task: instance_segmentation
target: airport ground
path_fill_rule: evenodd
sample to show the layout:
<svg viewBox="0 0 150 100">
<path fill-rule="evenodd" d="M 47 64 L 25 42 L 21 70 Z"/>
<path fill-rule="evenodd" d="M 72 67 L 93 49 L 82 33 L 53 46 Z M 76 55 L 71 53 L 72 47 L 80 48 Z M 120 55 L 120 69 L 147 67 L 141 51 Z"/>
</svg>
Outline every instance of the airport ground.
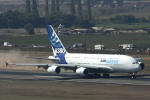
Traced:
<svg viewBox="0 0 150 100">
<path fill-rule="evenodd" d="M 104 83 L 86 82 L 81 82 L 62 80 L 57 80 L 59 79 L 53 80 L 43 80 L 31 79 L 27 80 L 15 79 L 0 79 L 0 100 L 149 100 L 150 96 L 149 94 L 150 92 L 150 86 L 138 85 L 122 85 L 107 83 L 109 84 Z M 52 79 L 54 78 L 52 77 L 48 77 Z M 102 79 L 98 79 L 96 80 L 100 80 Z"/>
<path fill-rule="evenodd" d="M 138 75 L 137 79 L 130 79 L 130 77 L 126 74 L 113 74 L 112 73 L 111 78 L 107 79 L 101 78 L 97 78 L 85 79 L 73 73 L 68 72 L 66 73 L 62 72 L 60 75 L 52 74 L 48 73 L 43 70 L 42 69 L 38 70 L 34 67 L 20 67 L 11 66 L 6 68 L 4 64 L 5 61 L 20 63 L 46 63 L 50 61 L 47 61 L 33 60 L 25 58 L 23 57 L 29 56 L 46 57 L 52 53 L 47 52 L 31 51 L 8 50 L 4 51 L 0 50 L 0 60 L 1 58 L 0 65 L 0 100 L 51 100 L 49 99 L 56 100 L 76 100 L 74 99 L 83 100 L 89 100 L 93 99 L 98 100 L 149 100 L 150 96 L 149 94 L 150 92 L 150 67 L 149 62 L 150 56 L 146 55 L 141 55 L 141 56 L 146 63 L 146 67 L 143 72 L 138 73 Z"/>
</svg>

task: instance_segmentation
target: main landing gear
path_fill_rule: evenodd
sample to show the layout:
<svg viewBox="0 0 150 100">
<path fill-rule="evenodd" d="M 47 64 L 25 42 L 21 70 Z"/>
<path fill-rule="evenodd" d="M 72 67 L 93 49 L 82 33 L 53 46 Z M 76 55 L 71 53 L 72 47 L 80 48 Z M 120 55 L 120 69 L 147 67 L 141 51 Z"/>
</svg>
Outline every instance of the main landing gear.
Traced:
<svg viewBox="0 0 150 100">
<path fill-rule="evenodd" d="M 104 73 L 103 76 L 103 78 L 109 78 L 111 76 L 107 73 Z"/>
<path fill-rule="evenodd" d="M 100 78 L 110 78 L 110 75 L 107 73 L 103 73 L 102 75 L 100 74 L 94 74 L 95 77 Z"/>
<path fill-rule="evenodd" d="M 97 73 L 93 74 L 89 74 L 83 77 L 88 78 L 110 78 L 110 74 L 106 73 L 100 74 Z"/>
<path fill-rule="evenodd" d="M 96 74 L 98 73 L 94 74 L 95 77 L 100 78 L 109 78 L 111 76 L 107 73 L 103 73 L 102 75 L 100 74 Z"/>
<path fill-rule="evenodd" d="M 131 79 L 135 79 L 136 77 L 136 73 L 131 73 Z"/>
</svg>

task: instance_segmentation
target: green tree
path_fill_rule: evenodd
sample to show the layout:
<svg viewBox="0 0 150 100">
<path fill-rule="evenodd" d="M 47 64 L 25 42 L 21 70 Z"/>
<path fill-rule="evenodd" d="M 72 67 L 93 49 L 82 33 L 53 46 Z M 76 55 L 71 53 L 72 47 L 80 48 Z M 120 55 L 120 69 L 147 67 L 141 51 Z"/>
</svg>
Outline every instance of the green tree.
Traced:
<svg viewBox="0 0 150 100">
<path fill-rule="evenodd" d="M 56 11 L 56 7 L 55 0 L 51 0 L 51 12 L 53 15 Z"/>
<path fill-rule="evenodd" d="M 6 12 L 4 12 L 2 16 L 3 16 L 3 21 L 1 22 L 0 20 L 1 24 L 3 22 L 5 22 L 4 26 L 5 24 L 7 27 L 16 28 L 17 27 L 18 28 L 23 26 L 25 22 L 24 17 L 24 13 L 18 12 L 20 11 L 15 10 L 11 11 L 13 10 L 9 10 Z"/>
<path fill-rule="evenodd" d="M 113 0 L 103 0 L 105 6 L 113 6 Z"/>
<path fill-rule="evenodd" d="M 24 28 L 28 33 L 28 34 L 33 35 L 35 34 L 33 25 L 30 23 L 29 23 L 25 25 Z"/>
<path fill-rule="evenodd" d="M 60 0 L 56 0 L 56 8 L 57 14 L 60 10 Z"/>
<path fill-rule="evenodd" d="M 116 0 L 118 5 L 118 6 L 122 6 L 123 4 L 123 0 Z"/>
<path fill-rule="evenodd" d="M 81 0 L 78 0 L 78 14 L 80 19 L 82 19 L 82 7 Z"/>
<path fill-rule="evenodd" d="M 114 23 L 120 24 L 121 23 L 129 24 L 133 23 L 137 23 L 140 19 L 137 19 L 135 16 L 131 15 L 121 15 L 117 16 L 110 18 L 110 21 Z"/>
<path fill-rule="evenodd" d="M 26 0 L 26 10 L 25 8 L 26 13 L 31 13 L 31 4 L 30 0 Z"/>
<path fill-rule="evenodd" d="M 49 15 L 49 0 L 45 0 L 45 17 L 48 17 Z"/>
<path fill-rule="evenodd" d="M 33 16 L 37 16 L 38 18 L 39 14 L 38 10 L 37 1 L 36 0 L 32 0 L 32 12 Z"/>
<path fill-rule="evenodd" d="M 88 14 L 88 19 L 91 20 L 92 19 L 92 15 L 91 4 L 91 0 L 87 0 L 87 4 Z"/>
<path fill-rule="evenodd" d="M 75 15 L 75 1 L 73 0 L 71 0 L 70 11 L 71 9 L 71 14 L 74 15 Z"/>
</svg>

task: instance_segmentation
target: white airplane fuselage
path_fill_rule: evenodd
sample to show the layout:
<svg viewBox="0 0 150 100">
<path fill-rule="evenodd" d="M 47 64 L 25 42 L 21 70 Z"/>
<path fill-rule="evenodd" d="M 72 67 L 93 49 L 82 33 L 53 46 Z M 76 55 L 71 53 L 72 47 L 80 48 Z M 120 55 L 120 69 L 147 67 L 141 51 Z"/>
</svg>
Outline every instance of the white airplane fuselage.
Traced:
<svg viewBox="0 0 150 100">
<path fill-rule="evenodd" d="M 88 54 L 72 53 L 68 53 L 66 54 L 65 55 L 65 59 L 67 64 L 71 64 L 78 65 L 80 67 L 84 66 L 88 66 L 92 67 L 93 65 L 93 68 L 98 68 L 103 66 L 105 67 L 109 66 L 112 70 L 111 69 L 110 73 L 116 73 L 114 72 L 123 73 L 135 73 L 141 70 L 142 70 L 142 69 L 138 62 L 133 57 L 125 55 L 119 55 L 103 54 Z"/>
</svg>

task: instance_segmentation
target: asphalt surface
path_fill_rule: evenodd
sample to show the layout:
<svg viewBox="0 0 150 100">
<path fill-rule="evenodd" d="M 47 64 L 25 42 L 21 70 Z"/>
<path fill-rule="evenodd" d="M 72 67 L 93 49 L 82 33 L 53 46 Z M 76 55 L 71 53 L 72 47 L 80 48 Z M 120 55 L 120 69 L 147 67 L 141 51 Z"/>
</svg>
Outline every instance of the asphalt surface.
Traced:
<svg viewBox="0 0 150 100">
<path fill-rule="evenodd" d="M 51 81 L 56 82 L 54 81 L 62 82 L 60 81 L 67 82 L 71 82 L 88 83 L 105 84 L 111 84 L 122 85 L 126 85 L 143 86 L 150 86 L 150 76 L 149 74 L 141 75 L 137 75 L 137 78 L 135 79 L 131 79 L 130 76 L 124 75 L 113 75 L 109 78 L 92 78 L 94 77 L 89 78 L 85 78 L 81 76 L 76 75 L 75 73 L 71 73 L 67 72 L 68 73 L 54 74 L 41 71 L 31 71 L 15 70 L 0 70 L 0 80 L 28 80 L 37 81 L 35 80 L 41 81 L 39 80 L 44 81 Z"/>
</svg>

